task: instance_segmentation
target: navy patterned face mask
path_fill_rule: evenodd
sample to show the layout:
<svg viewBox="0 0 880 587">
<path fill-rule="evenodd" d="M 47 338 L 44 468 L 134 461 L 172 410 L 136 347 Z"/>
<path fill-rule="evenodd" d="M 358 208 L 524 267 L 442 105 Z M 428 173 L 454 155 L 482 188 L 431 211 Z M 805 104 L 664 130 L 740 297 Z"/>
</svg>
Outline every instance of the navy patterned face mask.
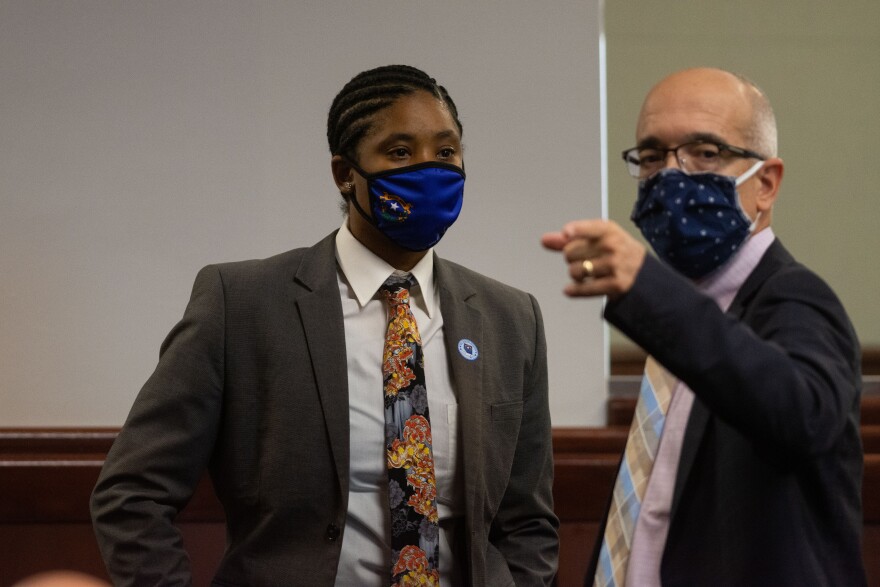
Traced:
<svg viewBox="0 0 880 587">
<path fill-rule="evenodd" d="M 676 168 L 667 168 L 640 182 L 638 196 L 631 218 L 660 258 L 684 275 L 692 279 L 704 277 L 728 261 L 752 232 L 758 219 L 753 222 L 741 208 L 736 187 L 752 176 L 764 164 L 759 161 L 738 178 L 710 173 L 687 174 Z"/>
<path fill-rule="evenodd" d="M 403 248 L 414 251 L 423 251 L 435 245 L 457 218 L 462 207 L 465 176 L 463 169 L 451 164 L 440 162 L 427 162 L 370 174 L 349 162 L 356 171 L 367 180 L 371 216 L 367 214 L 352 195 L 351 202 L 361 215 L 394 243 Z"/>
</svg>

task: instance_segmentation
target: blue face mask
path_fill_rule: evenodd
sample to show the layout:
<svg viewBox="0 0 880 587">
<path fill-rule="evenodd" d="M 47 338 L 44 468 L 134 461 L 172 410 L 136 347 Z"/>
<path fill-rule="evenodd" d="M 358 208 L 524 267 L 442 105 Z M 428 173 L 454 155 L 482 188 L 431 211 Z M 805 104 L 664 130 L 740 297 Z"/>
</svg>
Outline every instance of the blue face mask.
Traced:
<svg viewBox="0 0 880 587">
<path fill-rule="evenodd" d="M 462 206 L 465 175 L 463 169 L 451 164 L 439 162 L 427 162 L 368 174 L 353 163 L 348 162 L 367 181 L 371 217 L 362 208 L 353 194 L 350 199 L 357 211 L 371 224 L 398 246 L 413 251 L 423 251 L 435 245 L 457 218 Z"/>
<path fill-rule="evenodd" d="M 660 258 L 689 278 L 696 279 L 706 276 L 729 260 L 754 229 L 757 219 L 753 222 L 742 209 L 736 188 L 754 174 L 764 163 L 760 160 L 740 177 L 732 177 L 709 173 L 687 174 L 676 168 L 667 168 L 640 182 L 638 197 L 631 218 Z"/>
</svg>

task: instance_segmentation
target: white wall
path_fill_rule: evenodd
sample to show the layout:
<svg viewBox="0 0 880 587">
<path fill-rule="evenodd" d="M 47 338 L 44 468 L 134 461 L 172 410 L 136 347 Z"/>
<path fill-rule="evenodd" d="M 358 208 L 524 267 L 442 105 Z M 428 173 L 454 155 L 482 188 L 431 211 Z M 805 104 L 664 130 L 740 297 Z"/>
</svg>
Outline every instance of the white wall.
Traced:
<svg viewBox="0 0 880 587">
<path fill-rule="evenodd" d="M 439 246 L 440 254 L 536 294 L 544 310 L 550 355 L 552 409 L 555 425 L 599 424 L 602 420 L 607 365 L 600 302 L 568 301 L 561 294 L 566 272 L 559 258 L 540 249 L 539 235 L 573 217 L 596 216 L 602 213 L 600 19 L 599 0 L 541 3 L 522 0 L 503 2 L 220 2 L 216 1 L 68 2 L 0 0 L 0 417 L 0 426 L 80 426 L 121 424 L 140 386 L 155 366 L 161 340 L 183 312 L 195 272 L 206 263 L 266 256 L 314 242 L 339 225 L 338 196 L 331 180 L 325 134 L 326 114 L 333 96 L 358 71 L 398 61 L 423 68 L 449 89 L 459 108 L 464 126 L 468 178 L 463 216 Z"/>
</svg>

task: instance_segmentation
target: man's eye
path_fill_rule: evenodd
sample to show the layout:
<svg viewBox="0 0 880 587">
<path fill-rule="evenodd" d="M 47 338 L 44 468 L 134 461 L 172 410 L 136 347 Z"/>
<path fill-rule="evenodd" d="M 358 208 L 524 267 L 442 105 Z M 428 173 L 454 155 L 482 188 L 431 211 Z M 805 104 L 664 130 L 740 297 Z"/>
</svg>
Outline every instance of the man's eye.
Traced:
<svg viewBox="0 0 880 587">
<path fill-rule="evenodd" d="M 398 147 L 390 151 L 390 156 L 397 158 L 405 158 L 408 154 L 408 150 L 403 147 Z"/>
<path fill-rule="evenodd" d="M 703 148 L 698 150 L 697 151 L 696 155 L 699 159 L 710 161 L 716 159 L 719 155 L 719 150 L 712 148 Z"/>
<path fill-rule="evenodd" d="M 638 154 L 639 163 L 642 165 L 650 165 L 655 164 L 661 161 L 662 157 L 660 153 L 656 151 L 643 151 Z"/>
<path fill-rule="evenodd" d="M 447 147 L 440 150 L 438 156 L 445 159 L 451 158 L 455 155 L 456 151 L 451 147 Z"/>
</svg>

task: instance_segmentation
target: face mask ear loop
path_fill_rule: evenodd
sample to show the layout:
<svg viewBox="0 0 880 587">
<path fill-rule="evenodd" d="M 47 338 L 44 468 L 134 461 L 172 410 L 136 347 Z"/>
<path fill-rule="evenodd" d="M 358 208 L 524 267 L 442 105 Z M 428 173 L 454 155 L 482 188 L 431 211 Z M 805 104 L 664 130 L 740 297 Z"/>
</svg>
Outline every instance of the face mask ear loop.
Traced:
<svg viewBox="0 0 880 587">
<path fill-rule="evenodd" d="M 751 167 L 745 172 L 739 176 L 735 180 L 735 186 L 738 187 L 743 183 L 749 179 L 764 165 L 765 161 L 758 161 Z"/>
<path fill-rule="evenodd" d="M 374 226 L 378 226 L 378 225 L 375 219 L 367 214 L 360 205 L 357 200 L 356 192 L 350 195 L 350 201 L 354 207 L 367 222 Z"/>
<path fill-rule="evenodd" d="M 749 233 L 750 237 L 753 234 L 756 227 L 761 217 L 762 213 L 762 211 L 758 211 L 755 218 L 751 223 L 749 227 Z"/>
<path fill-rule="evenodd" d="M 352 203 L 354 207 L 367 222 L 375 227 L 378 227 L 378 223 L 372 216 L 368 215 L 360 205 L 358 201 L 356 191 L 349 195 L 349 201 Z M 368 174 L 364 171 L 356 164 L 345 157 L 345 161 L 360 175 L 367 181 L 369 191 L 369 181 Z"/>
<path fill-rule="evenodd" d="M 758 161 L 745 172 L 736 178 L 735 184 L 736 188 L 749 179 L 764 165 L 765 161 Z M 745 217 L 751 220 L 749 227 L 749 235 L 753 234 L 755 227 L 756 227 L 761 215 L 761 211 L 758 211 L 754 221 L 745 213 L 739 200 L 739 195 L 737 191 L 737 203 L 740 209 L 743 213 Z"/>
</svg>

